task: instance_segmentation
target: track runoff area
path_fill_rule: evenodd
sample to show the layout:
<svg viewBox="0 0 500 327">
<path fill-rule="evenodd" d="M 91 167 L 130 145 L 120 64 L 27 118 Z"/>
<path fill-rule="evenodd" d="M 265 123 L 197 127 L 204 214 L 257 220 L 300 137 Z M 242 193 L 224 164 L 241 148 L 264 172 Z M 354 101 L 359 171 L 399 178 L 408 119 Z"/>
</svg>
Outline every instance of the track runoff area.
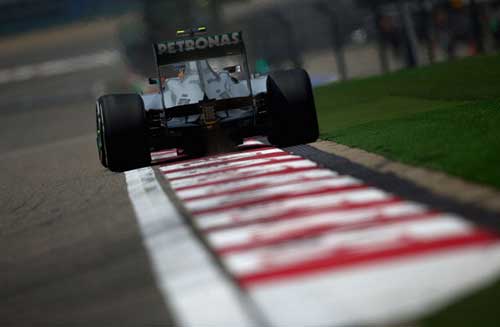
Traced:
<svg viewBox="0 0 500 327">
<path fill-rule="evenodd" d="M 179 325 L 246 326 L 264 325 L 268 326 L 388 324 L 411 321 L 494 280 L 500 274 L 500 238 L 493 232 L 480 228 L 459 215 L 440 211 L 366 184 L 362 180 L 327 169 L 308 159 L 262 143 L 257 140 L 248 140 L 237 152 L 196 159 L 181 158 L 174 150 L 152 153 L 157 166 L 126 172 L 128 190 L 160 290 Z"/>
</svg>

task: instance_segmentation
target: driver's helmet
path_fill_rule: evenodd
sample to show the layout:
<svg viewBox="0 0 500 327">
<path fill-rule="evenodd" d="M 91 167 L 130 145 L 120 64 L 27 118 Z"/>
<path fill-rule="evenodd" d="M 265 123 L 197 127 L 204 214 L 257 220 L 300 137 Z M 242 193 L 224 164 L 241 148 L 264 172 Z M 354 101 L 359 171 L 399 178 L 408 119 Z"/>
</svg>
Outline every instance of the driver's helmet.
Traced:
<svg viewBox="0 0 500 327">
<path fill-rule="evenodd" d="M 197 74 L 197 68 L 195 60 L 190 62 L 184 63 L 174 65 L 174 69 L 177 73 L 178 78 L 183 78 L 186 76 Z"/>
</svg>

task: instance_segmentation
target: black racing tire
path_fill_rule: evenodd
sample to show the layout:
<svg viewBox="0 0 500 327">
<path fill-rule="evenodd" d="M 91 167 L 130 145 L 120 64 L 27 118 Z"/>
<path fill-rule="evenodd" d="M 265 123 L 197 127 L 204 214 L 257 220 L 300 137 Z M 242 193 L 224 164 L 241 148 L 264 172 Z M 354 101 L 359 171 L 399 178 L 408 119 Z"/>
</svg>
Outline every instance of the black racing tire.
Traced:
<svg viewBox="0 0 500 327">
<path fill-rule="evenodd" d="M 106 95 L 99 98 L 96 105 L 97 127 L 97 142 L 99 157 L 103 166 L 108 168 L 112 171 L 119 172 L 144 167 L 150 165 L 151 161 L 146 115 L 142 98 L 136 94 L 115 94 L 113 95 Z"/>
<path fill-rule="evenodd" d="M 291 69 L 293 70 L 279 71 L 270 74 L 267 80 L 268 104 L 271 122 L 271 129 L 268 134 L 268 139 L 271 144 L 281 147 L 310 143 L 316 141 L 319 136 L 319 130 L 313 92 L 310 79 L 308 73 L 302 69 Z"/>
</svg>

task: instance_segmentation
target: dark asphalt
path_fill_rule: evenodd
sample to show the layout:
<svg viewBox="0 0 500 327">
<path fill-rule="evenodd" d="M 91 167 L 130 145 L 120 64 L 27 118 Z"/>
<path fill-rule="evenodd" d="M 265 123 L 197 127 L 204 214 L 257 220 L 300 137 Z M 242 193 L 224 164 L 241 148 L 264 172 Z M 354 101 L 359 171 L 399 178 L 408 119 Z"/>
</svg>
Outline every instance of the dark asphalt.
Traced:
<svg viewBox="0 0 500 327">
<path fill-rule="evenodd" d="M 111 67 L 0 86 L 0 326 L 46 326 L 65 325 L 105 326 L 172 325 L 164 301 L 156 286 L 126 190 L 124 175 L 111 173 L 99 166 L 95 146 L 95 86 L 121 78 L 123 68 L 118 65 Z M 44 59 L 58 59 L 61 54 L 58 47 L 49 44 L 42 51 Z M 103 42 L 103 35 L 99 35 L 94 45 L 87 37 L 84 42 L 92 49 L 98 49 L 100 45 L 110 46 L 111 42 Z M 21 64 L 27 63 L 23 55 Z M 16 62 L 15 58 L 9 58 L 10 62 Z"/>
</svg>

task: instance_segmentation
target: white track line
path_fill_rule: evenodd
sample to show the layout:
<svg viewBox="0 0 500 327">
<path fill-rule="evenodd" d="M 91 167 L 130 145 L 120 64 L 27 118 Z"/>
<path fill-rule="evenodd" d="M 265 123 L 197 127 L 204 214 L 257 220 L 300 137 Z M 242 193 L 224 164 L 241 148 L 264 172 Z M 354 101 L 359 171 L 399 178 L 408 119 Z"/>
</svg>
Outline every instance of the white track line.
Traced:
<svg viewBox="0 0 500 327">
<path fill-rule="evenodd" d="M 213 262 L 206 250 L 194 236 L 162 189 L 150 167 L 125 173 L 129 195 L 134 208 L 143 238 L 144 243 L 149 255 L 158 286 L 164 297 L 166 303 L 171 305 L 178 322 L 184 326 L 255 326 L 256 324 L 241 305 L 238 292 Z"/>
</svg>

